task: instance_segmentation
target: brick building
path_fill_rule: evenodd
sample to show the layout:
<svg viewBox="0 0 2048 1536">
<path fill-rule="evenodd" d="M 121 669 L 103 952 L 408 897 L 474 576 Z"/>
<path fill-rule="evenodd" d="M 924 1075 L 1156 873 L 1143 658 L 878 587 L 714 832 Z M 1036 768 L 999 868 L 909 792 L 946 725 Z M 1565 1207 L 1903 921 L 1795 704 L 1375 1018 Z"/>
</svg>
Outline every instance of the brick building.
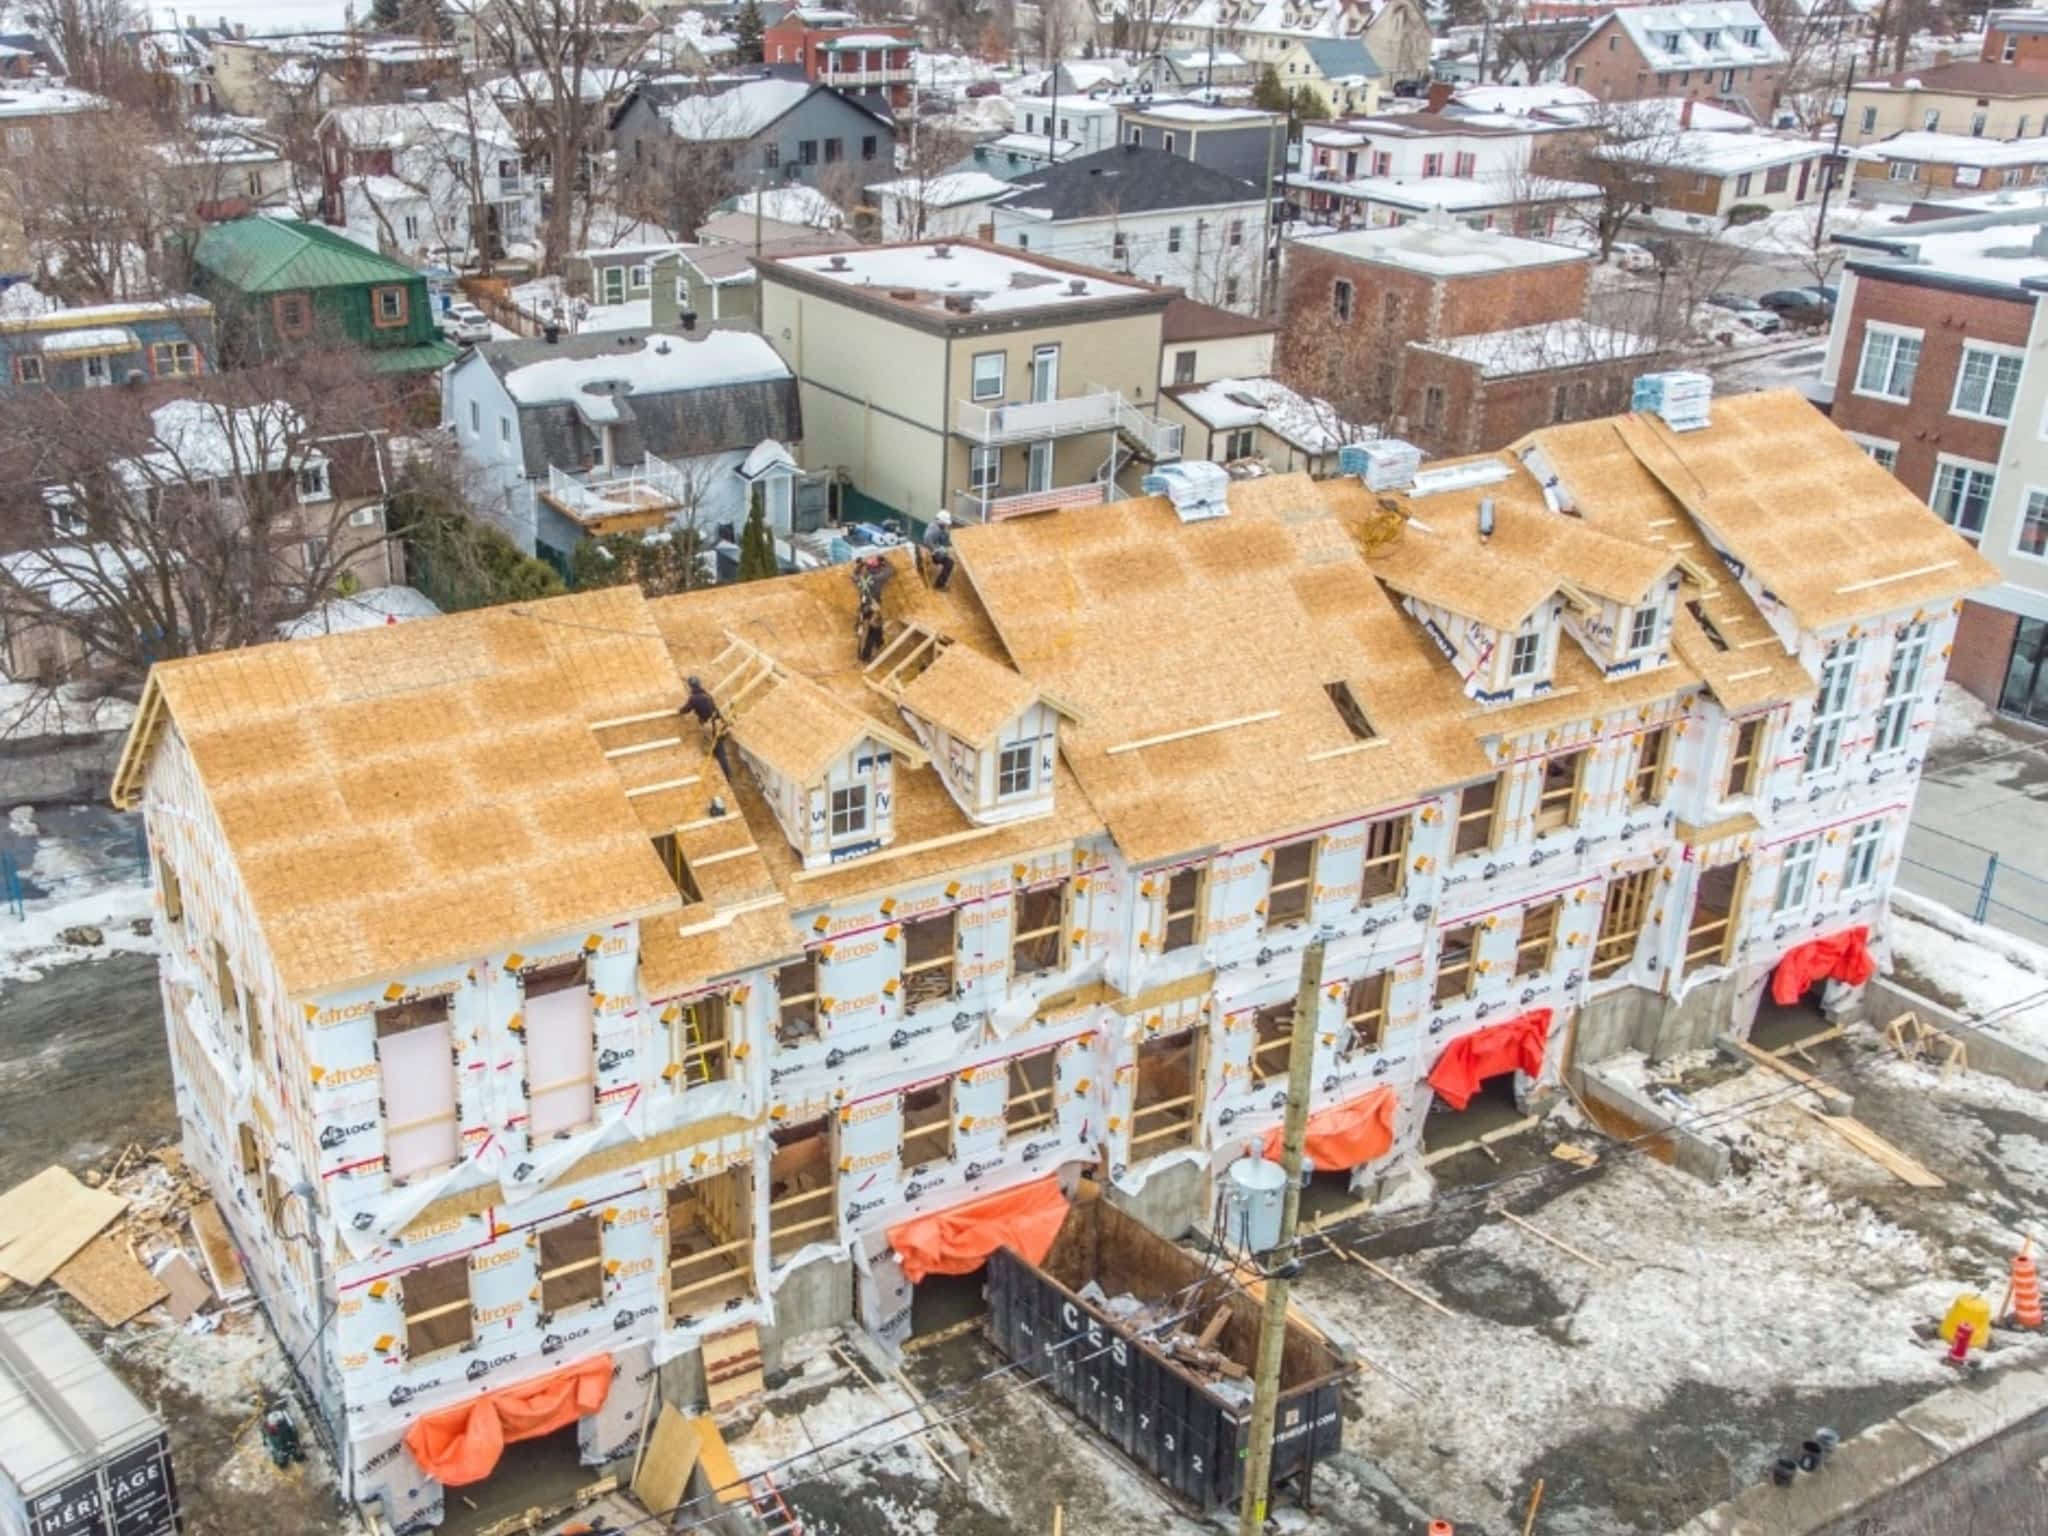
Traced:
<svg viewBox="0 0 2048 1536">
<path fill-rule="evenodd" d="M 2048 12 L 2022 8 L 1990 11 L 1988 15 L 1980 58 L 1985 61 L 2021 64 L 2030 68 L 2048 71 Z"/>
<path fill-rule="evenodd" d="M 908 107 L 916 49 L 914 33 L 907 28 L 867 25 L 852 13 L 814 8 L 796 8 L 762 33 L 763 62 L 771 66 L 799 65 L 805 80 L 851 92 L 877 92 L 894 108 Z"/>
<path fill-rule="evenodd" d="M 1645 368 L 1641 339 L 1583 321 L 1591 255 L 1574 247 L 1490 232 L 1477 235 L 1441 211 L 1405 225 L 1304 236 L 1287 242 L 1283 275 L 1282 376 L 1299 389 L 1329 398 L 1355 420 L 1377 420 L 1431 454 L 1476 452 L 1503 445 L 1532 428 L 1616 408 L 1629 376 Z"/>
<path fill-rule="evenodd" d="M 1835 423 L 1998 566 L 2003 582 L 1964 604 L 1952 673 L 1973 695 L 2010 713 L 2048 724 L 2048 447 L 2034 430 L 2048 404 L 2048 370 L 2030 361 L 2047 333 L 2036 286 L 2048 282 L 2048 213 L 2035 208 L 1924 221 L 1896 231 L 1841 237 L 1850 248 L 1823 375 L 1832 382 Z"/>
<path fill-rule="evenodd" d="M 1607 104 L 1656 98 L 1707 99 L 1738 105 L 1759 121 L 1769 120 L 1786 62 L 1786 53 L 1752 4 L 1736 2 L 1686 6 L 1630 6 L 1615 11 L 1596 24 L 1564 57 L 1564 78 Z"/>
</svg>

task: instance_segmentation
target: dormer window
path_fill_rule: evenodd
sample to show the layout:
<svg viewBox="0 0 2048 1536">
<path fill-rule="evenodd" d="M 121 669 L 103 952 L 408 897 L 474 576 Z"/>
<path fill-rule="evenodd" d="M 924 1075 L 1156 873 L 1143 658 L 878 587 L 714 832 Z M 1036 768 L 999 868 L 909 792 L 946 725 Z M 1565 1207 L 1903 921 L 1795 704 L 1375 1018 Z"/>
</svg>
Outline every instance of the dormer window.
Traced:
<svg viewBox="0 0 2048 1536">
<path fill-rule="evenodd" d="M 830 833 L 833 840 L 865 834 L 868 829 L 868 790 L 866 785 L 854 785 L 832 791 Z"/>
<path fill-rule="evenodd" d="M 1539 632 L 1533 631 L 1516 635 L 1513 641 L 1510 662 L 1510 677 L 1514 680 L 1523 680 L 1537 675 L 1540 662 L 1541 636 Z"/>
<path fill-rule="evenodd" d="M 1007 798 L 1031 794 L 1035 783 L 1035 760 L 1038 748 L 1037 741 L 1026 741 L 1004 746 L 1001 751 L 998 766 L 998 798 Z"/>
<path fill-rule="evenodd" d="M 1635 609 L 1631 616 L 1628 645 L 1629 654 L 1635 654 L 1648 650 L 1655 644 L 1658 635 L 1660 612 L 1654 604 Z"/>
</svg>

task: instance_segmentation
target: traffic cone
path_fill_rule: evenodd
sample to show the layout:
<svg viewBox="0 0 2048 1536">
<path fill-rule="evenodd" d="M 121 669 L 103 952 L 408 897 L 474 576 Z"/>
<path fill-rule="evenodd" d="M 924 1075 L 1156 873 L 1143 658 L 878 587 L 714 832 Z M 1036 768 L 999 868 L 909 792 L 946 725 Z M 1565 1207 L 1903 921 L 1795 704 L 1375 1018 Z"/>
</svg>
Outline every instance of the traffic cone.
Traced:
<svg viewBox="0 0 2048 1536">
<path fill-rule="evenodd" d="M 1431 1520 L 1428 1529 L 1428 1536 L 1454 1536 L 1454 1528 L 1450 1522 L 1442 1520 Z"/>
<path fill-rule="evenodd" d="M 2036 1263 L 2025 1249 L 2012 1260 L 2011 1282 L 2013 1295 L 2012 1315 L 2019 1327 L 2037 1330 L 2044 1326 Z"/>
</svg>

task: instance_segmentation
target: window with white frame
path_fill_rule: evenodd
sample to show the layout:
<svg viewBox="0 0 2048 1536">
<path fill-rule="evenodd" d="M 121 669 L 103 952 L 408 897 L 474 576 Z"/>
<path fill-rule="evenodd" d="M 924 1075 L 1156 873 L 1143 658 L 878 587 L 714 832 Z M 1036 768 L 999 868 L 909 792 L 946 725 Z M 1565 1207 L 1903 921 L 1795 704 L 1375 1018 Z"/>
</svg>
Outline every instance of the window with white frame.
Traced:
<svg viewBox="0 0 2048 1536">
<path fill-rule="evenodd" d="M 1895 441 L 1850 434 L 1852 439 L 1862 451 L 1887 472 L 1896 472 L 1899 444 Z"/>
<path fill-rule="evenodd" d="M 1032 791 L 1035 781 L 1036 741 L 1024 741 L 1003 746 L 998 758 L 997 787 L 999 799 L 1028 794 Z"/>
<path fill-rule="evenodd" d="M 1974 539 L 1983 532 L 1992 498 L 1995 480 L 1995 466 L 1942 456 L 1938 461 L 1929 501 L 1931 509 L 1966 536 Z"/>
<path fill-rule="evenodd" d="M 2015 542 L 2016 553 L 2039 559 L 2048 558 L 2048 491 L 2029 489 L 2023 505 Z"/>
<path fill-rule="evenodd" d="M 1878 857 L 1884 833 L 1884 820 L 1880 818 L 1858 824 L 1851 834 L 1842 888 L 1851 891 L 1863 889 L 1875 883 Z"/>
<path fill-rule="evenodd" d="M 1810 773 L 1834 768 L 1839 759 L 1841 740 L 1848 716 L 1851 688 L 1861 646 L 1860 639 L 1839 641 L 1823 661 L 1818 691 L 1806 745 L 1804 771 Z"/>
<path fill-rule="evenodd" d="M 1000 482 L 1002 449 L 996 446 L 975 446 L 970 451 L 969 480 L 971 490 L 985 494 L 994 490 Z"/>
<path fill-rule="evenodd" d="M 1657 606 L 1653 604 L 1634 609 L 1631 617 L 1628 644 L 1628 653 L 1633 654 L 1647 650 L 1653 646 L 1657 637 L 1659 612 Z"/>
<path fill-rule="evenodd" d="M 1929 643 L 1928 625 L 1924 622 L 1905 625 L 1896 643 L 1887 676 L 1884 700 L 1878 719 L 1873 750 L 1879 754 L 1901 750 L 1905 745 L 1913 707 L 1919 688 Z"/>
<path fill-rule="evenodd" d="M 1818 836 L 1809 836 L 1789 844 L 1785 850 L 1773 906 L 1774 913 L 1803 910 L 1810 896 L 1819 845 Z"/>
<path fill-rule="evenodd" d="M 1005 354 L 1000 352 L 978 353 L 972 359 L 971 399 L 978 401 L 1001 398 L 1004 393 Z"/>
<path fill-rule="evenodd" d="M 328 462 L 323 459 L 308 460 L 301 467 L 298 474 L 299 499 L 303 502 L 316 502 L 330 499 L 332 494 Z"/>
<path fill-rule="evenodd" d="M 2023 353 L 2013 349 L 1968 343 L 1964 349 L 1951 408 L 1954 414 L 2000 422 L 2010 420 L 2023 366 Z"/>
<path fill-rule="evenodd" d="M 1910 399 L 1922 345 L 1921 332 L 1871 325 L 1866 330 L 1856 383 L 1857 393 L 1901 401 Z"/>
</svg>

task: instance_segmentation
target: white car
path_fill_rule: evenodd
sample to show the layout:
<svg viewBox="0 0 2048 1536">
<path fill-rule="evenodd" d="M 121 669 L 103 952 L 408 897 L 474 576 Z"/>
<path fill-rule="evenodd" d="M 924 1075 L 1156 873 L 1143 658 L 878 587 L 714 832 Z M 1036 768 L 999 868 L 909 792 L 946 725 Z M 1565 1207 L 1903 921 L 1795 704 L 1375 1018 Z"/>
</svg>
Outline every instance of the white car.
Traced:
<svg viewBox="0 0 2048 1536">
<path fill-rule="evenodd" d="M 455 302 L 444 312 L 439 321 L 439 327 L 446 338 L 460 344 L 471 345 L 490 340 L 493 335 L 493 328 L 487 316 L 473 304 Z"/>
<path fill-rule="evenodd" d="M 1616 266 L 1628 273 L 1642 273 L 1655 271 L 1658 265 L 1655 255 L 1645 247 L 1637 244 L 1617 241 L 1610 248 L 1610 255 Z"/>
</svg>

